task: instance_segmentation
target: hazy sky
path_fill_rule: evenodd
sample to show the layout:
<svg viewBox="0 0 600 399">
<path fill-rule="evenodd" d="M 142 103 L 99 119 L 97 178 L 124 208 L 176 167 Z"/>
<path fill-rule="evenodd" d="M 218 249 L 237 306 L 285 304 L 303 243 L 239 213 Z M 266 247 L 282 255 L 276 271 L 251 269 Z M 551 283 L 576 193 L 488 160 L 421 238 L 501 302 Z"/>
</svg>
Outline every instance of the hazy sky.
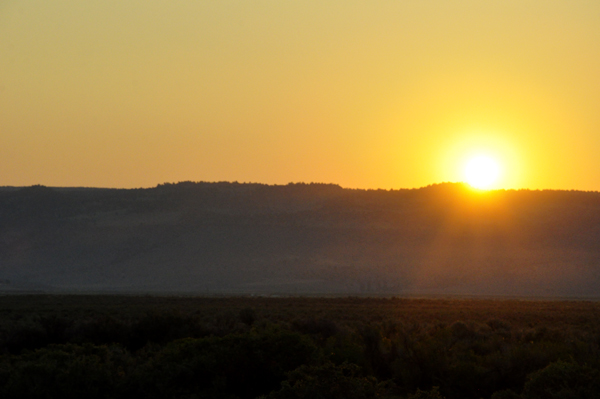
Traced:
<svg viewBox="0 0 600 399">
<path fill-rule="evenodd" d="M 284 184 L 290 182 L 330 182 L 356 188 L 408 188 L 464 179 L 462 169 L 470 156 L 484 153 L 497 159 L 504 171 L 498 187 L 600 190 L 600 1 L 502 0 L 272 1 L 48 0 L 0 0 L 0 185 L 142 187 L 185 180 L 258 182 Z"/>
</svg>

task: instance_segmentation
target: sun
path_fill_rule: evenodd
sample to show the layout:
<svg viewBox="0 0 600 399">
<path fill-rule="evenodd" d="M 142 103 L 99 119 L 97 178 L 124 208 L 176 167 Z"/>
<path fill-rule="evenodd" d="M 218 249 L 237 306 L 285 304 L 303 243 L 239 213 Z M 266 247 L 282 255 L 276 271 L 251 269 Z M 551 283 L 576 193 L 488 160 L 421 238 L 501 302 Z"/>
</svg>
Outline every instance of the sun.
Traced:
<svg viewBox="0 0 600 399">
<path fill-rule="evenodd" d="M 470 159 L 465 166 L 464 172 L 467 183 L 473 187 L 479 189 L 488 189 L 493 186 L 496 181 L 497 181 L 500 174 L 500 166 L 496 160 L 486 155 L 480 155 Z"/>
</svg>

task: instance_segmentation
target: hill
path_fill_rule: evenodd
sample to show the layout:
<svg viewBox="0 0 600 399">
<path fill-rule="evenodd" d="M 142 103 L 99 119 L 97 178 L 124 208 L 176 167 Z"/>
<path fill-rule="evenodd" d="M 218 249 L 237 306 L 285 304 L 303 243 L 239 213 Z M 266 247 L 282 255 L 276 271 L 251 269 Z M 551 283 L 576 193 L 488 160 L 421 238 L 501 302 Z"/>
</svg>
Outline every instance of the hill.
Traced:
<svg viewBox="0 0 600 399">
<path fill-rule="evenodd" d="M 560 297 L 595 297 L 600 290 L 600 192 L 507 190 L 476 192 L 461 184 L 447 183 L 409 190 L 351 190 L 328 184 L 294 184 L 275 186 L 258 184 L 183 182 L 144 189 L 52 188 L 40 186 L 20 188 L 0 187 L 0 291 L 38 290 L 52 292 L 126 292 L 220 294 L 437 294 Z"/>
</svg>

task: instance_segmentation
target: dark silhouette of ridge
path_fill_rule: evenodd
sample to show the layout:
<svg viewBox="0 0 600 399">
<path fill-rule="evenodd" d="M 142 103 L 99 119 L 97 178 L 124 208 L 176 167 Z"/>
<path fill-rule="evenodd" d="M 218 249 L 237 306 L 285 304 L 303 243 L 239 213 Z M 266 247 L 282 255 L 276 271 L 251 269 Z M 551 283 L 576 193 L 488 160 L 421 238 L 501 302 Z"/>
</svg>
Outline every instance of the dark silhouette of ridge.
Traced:
<svg viewBox="0 0 600 399">
<path fill-rule="evenodd" d="M 148 189 L 53 188 L 41 186 L 0 188 L 0 291 L 20 291 L 179 292 L 203 294 L 429 294 L 596 297 L 600 287 L 600 192 L 509 190 L 477 191 L 462 183 L 440 183 L 417 189 L 385 190 L 346 189 L 334 184 L 303 184 L 274 185 L 221 182 L 182 182 L 162 184 Z"/>
</svg>

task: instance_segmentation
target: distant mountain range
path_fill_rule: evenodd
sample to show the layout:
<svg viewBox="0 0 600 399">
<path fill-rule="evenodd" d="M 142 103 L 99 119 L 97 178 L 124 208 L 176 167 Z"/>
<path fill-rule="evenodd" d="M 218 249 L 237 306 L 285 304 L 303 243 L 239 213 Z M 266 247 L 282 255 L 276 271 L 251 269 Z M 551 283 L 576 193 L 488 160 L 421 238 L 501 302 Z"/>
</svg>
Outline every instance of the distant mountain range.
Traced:
<svg viewBox="0 0 600 399">
<path fill-rule="evenodd" d="M 566 297 L 600 297 L 600 192 L 507 190 L 477 192 L 462 184 L 447 183 L 409 190 L 352 190 L 329 184 L 293 184 L 278 186 L 256 184 L 184 182 L 141 189 L 53 188 L 41 186 L 0 188 L 0 292 L 46 291 L 65 292 L 224 294 L 450 295 Z"/>
</svg>

